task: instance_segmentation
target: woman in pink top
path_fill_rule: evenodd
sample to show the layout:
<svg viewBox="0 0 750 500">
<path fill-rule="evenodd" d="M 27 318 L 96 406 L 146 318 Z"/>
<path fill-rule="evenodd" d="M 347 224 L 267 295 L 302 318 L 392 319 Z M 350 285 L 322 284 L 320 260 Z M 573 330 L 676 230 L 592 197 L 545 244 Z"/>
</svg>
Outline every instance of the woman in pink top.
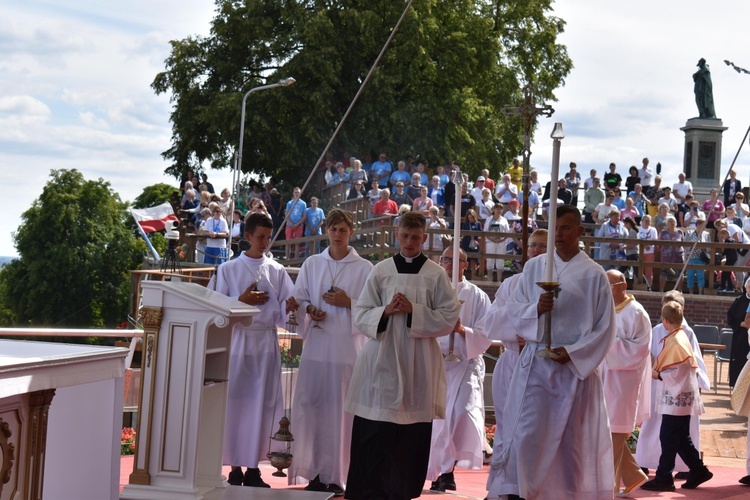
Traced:
<svg viewBox="0 0 750 500">
<path fill-rule="evenodd" d="M 705 201 L 702 206 L 703 211 L 707 217 L 707 228 L 714 228 L 714 221 L 715 221 L 723 217 L 725 208 L 723 202 L 718 199 L 718 193 L 717 189 L 712 189 L 710 192 L 710 199 Z"/>
</svg>

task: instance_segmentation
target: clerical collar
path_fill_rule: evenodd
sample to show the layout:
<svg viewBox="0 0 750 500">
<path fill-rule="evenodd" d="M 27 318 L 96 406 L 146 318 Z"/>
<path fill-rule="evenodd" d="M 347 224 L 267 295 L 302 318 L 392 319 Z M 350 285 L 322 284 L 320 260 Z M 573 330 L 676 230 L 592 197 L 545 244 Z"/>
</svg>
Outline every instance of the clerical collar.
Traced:
<svg viewBox="0 0 750 500">
<path fill-rule="evenodd" d="M 402 252 L 398 252 L 400 253 L 398 255 L 404 259 L 406 263 L 412 263 L 414 260 L 415 259 L 422 255 L 421 252 L 416 256 L 414 257 L 408 257 L 404 256 Z"/>
<path fill-rule="evenodd" d="M 404 257 L 400 252 L 394 256 L 393 259 L 397 269 L 397 272 L 403 274 L 417 274 L 428 259 L 421 253 L 415 257 L 411 258 Z"/>
</svg>

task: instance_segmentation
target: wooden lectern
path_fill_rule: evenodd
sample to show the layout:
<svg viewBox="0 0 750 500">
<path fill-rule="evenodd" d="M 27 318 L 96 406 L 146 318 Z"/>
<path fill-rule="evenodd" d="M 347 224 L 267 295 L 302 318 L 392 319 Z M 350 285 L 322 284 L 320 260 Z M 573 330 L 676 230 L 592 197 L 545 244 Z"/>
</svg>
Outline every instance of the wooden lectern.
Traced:
<svg viewBox="0 0 750 500">
<path fill-rule="evenodd" d="M 144 328 L 144 337 L 136 453 L 133 472 L 120 497 L 126 499 L 201 499 L 226 486 L 221 473 L 231 338 L 234 325 L 240 323 L 248 326 L 258 309 L 193 283 L 143 281 L 141 316 Z"/>
</svg>

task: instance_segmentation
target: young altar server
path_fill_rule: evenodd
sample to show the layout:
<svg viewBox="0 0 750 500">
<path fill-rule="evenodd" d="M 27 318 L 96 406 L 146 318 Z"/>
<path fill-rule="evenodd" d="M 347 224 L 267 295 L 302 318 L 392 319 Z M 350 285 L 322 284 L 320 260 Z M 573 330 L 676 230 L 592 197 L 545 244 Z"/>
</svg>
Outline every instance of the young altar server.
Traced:
<svg viewBox="0 0 750 500">
<path fill-rule="evenodd" d="M 354 499 L 379 498 L 409 499 L 420 496 L 427 472 L 433 418 L 444 418 L 446 402 L 446 379 L 441 350 L 437 338 L 451 333 L 459 318 L 460 304 L 450 281 L 441 267 L 420 252 L 427 237 L 425 216 L 412 210 L 400 218 L 397 236 L 401 252 L 377 264 L 370 274 L 353 312 L 354 326 L 370 338 L 357 359 L 344 409 L 354 414 L 350 468 L 347 479 L 346 497 Z"/>
<path fill-rule="evenodd" d="M 650 417 L 642 423 L 636 449 L 636 461 L 642 468 L 657 469 L 661 452 L 659 439 L 662 415 L 655 411 L 657 390 L 656 390 L 657 380 L 651 380 L 651 390 Z M 683 317 L 682 328 L 690 343 L 698 366 L 696 375 L 699 389 L 710 390 L 710 382 L 696 336 Z M 654 360 L 661 350 L 664 338 L 670 333 L 661 322 L 652 329 L 651 356 Z M 700 452 L 700 418 L 690 419 L 690 434 L 694 445 Z M 675 301 L 684 308 L 684 298 L 681 292 L 674 290 L 664 293 L 661 302 L 662 306 L 671 301 Z M 678 471 L 674 479 L 686 479 L 688 468 L 678 455 L 674 471 Z"/>
<path fill-rule="evenodd" d="M 487 332 L 491 339 L 502 341 L 505 350 L 498 359 L 493 371 L 492 386 L 492 393 L 496 426 L 492 458 L 493 462 L 501 456 L 503 427 L 505 420 L 502 415 L 507 394 L 514 371 L 522 349 L 526 342 L 524 338 L 519 336 L 515 330 L 509 327 L 510 320 L 507 314 L 506 302 L 515 294 L 516 287 L 522 274 L 518 273 L 504 280 L 498 288 L 489 312 L 482 320 L 478 328 Z M 528 259 L 547 253 L 547 229 L 537 229 L 528 238 Z M 489 491 L 498 471 L 498 467 L 491 467 L 488 476 L 487 487 Z"/>
<path fill-rule="evenodd" d="M 484 420 L 484 401 L 483 392 L 485 369 L 483 354 L 492 342 L 485 332 L 477 328 L 478 323 L 489 311 L 491 302 L 487 294 L 478 287 L 463 277 L 468 265 L 467 254 L 459 249 L 459 262 L 453 262 L 453 248 L 446 248 L 442 254 L 441 263 L 448 277 L 452 277 L 453 265 L 458 267 L 459 282 L 456 291 L 462 304 L 459 321 L 455 324 L 453 353 L 460 361 L 444 360 L 447 380 L 447 401 L 445 418 L 433 420 L 431 449 L 427 477 L 433 481 L 430 489 L 434 491 L 456 490 L 456 485 L 453 470 L 455 466 L 467 469 L 481 469 L 483 464 L 483 453 L 485 441 Z M 450 354 L 450 335 L 438 338 L 444 356 Z"/>
<path fill-rule="evenodd" d="M 613 444 L 615 480 L 614 493 L 621 497 L 626 495 L 649 478 L 638 465 L 626 442 L 637 425 L 649 417 L 650 409 L 651 370 L 650 353 L 652 328 L 650 318 L 644 307 L 632 295 L 627 293 L 627 284 L 624 274 L 617 270 L 608 270 L 607 273 L 616 310 L 617 326 L 616 338 L 601 368 Z M 621 483 L 625 488 L 620 490 Z"/>
<path fill-rule="evenodd" d="M 656 385 L 655 411 L 662 415 L 660 435 L 661 455 L 654 479 L 643 484 L 640 488 L 651 491 L 675 491 L 675 486 L 672 474 L 675 464 L 675 458 L 678 454 L 689 468 L 688 478 L 681 488 L 692 489 L 711 479 L 713 475 L 704 464 L 690 437 L 690 420 L 697 417 L 704 412 L 696 376 L 697 363 L 690 343 L 681 326 L 683 319 L 682 306 L 673 300 L 662 307 L 662 323 L 669 333 L 663 340 L 662 347 L 652 366 L 652 378 L 659 381 Z"/>
<path fill-rule="evenodd" d="M 277 327 L 285 325 L 285 302 L 292 296 L 293 284 L 284 267 L 265 255 L 273 230 L 273 221 L 266 213 L 254 213 L 247 216 L 245 223 L 245 237 L 252 246 L 238 258 L 221 265 L 217 270 L 215 286 L 216 291 L 258 308 L 261 312 L 253 318 L 251 327 L 235 326 L 232 337 L 223 464 L 233 466 L 228 478 L 229 484 L 262 487 L 269 487 L 261 478 L 258 466 L 269 450 L 269 439 L 284 413 L 281 389 L 281 369 Z M 282 446 L 278 445 L 273 451 L 282 451 Z M 241 466 L 248 467 L 243 476 Z"/>
<path fill-rule="evenodd" d="M 326 222 L 329 245 L 321 254 L 311 256 L 302 264 L 294 289 L 294 296 L 305 316 L 298 331 L 305 341 L 298 374 L 291 414 L 291 427 L 295 440 L 292 444 L 293 461 L 289 471 L 289 484 L 309 483 L 306 490 L 331 492 L 336 496 L 342 495 L 349 464 L 353 415 L 344 412 L 344 404 L 356 359 L 367 338 L 352 325 L 352 309 L 355 305 L 373 265 L 361 257 L 348 243 L 354 231 L 352 215 L 340 209 L 334 209 L 329 212 Z"/>
<path fill-rule="evenodd" d="M 612 499 L 614 479 L 612 445 L 599 368 L 614 339 L 616 327 L 615 311 L 606 274 L 602 268 L 579 249 L 580 237 L 583 233 L 580 210 L 569 205 L 558 206 L 554 242 L 554 264 L 552 281 L 561 283 L 558 296 L 539 287 L 538 282 L 549 281 L 546 270 L 548 256 L 538 256 L 527 262 L 514 294 L 507 302 L 509 326 L 528 341 L 523 349 L 510 385 L 505 406 L 502 449 L 492 465 L 498 470 L 487 497 L 493 499 L 505 494 L 510 498 L 539 498 Z M 551 349 L 555 358 L 539 357 L 538 353 L 545 350 L 545 314 L 551 313 Z"/>
</svg>

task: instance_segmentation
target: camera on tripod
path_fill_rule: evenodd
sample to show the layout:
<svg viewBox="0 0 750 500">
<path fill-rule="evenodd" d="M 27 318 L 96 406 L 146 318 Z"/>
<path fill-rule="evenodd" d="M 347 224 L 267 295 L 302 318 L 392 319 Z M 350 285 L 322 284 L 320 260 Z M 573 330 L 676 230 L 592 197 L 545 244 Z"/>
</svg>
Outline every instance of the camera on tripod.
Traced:
<svg viewBox="0 0 750 500">
<path fill-rule="evenodd" d="M 165 238 L 169 240 L 180 240 L 180 235 L 178 229 L 180 222 L 178 221 L 170 220 L 165 223 Z"/>
</svg>

